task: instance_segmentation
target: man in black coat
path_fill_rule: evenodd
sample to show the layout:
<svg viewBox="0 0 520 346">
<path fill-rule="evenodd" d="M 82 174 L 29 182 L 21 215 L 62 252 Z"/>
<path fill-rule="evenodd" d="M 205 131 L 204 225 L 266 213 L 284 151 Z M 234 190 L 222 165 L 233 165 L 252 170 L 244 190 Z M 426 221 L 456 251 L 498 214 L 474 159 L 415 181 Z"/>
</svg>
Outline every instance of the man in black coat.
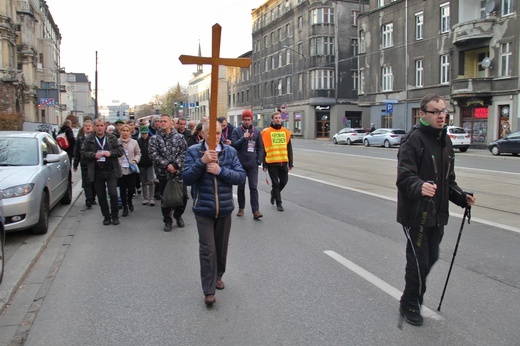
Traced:
<svg viewBox="0 0 520 346">
<path fill-rule="evenodd" d="M 454 153 L 451 141 L 447 133 L 445 121 L 448 113 L 443 99 L 434 93 L 423 97 L 420 104 L 420 122 L 402 138 L 398 154 L 398 172 L 397 176 L 398 198 L 397 220 L 402 226 L 407 239 L 406 253 L 405 288 L 400 301 L 400 312 L 407 323 L 417 326 L 422 325 L 423 321 L 420 311 L 426 289 L 426 278 L 439 255 L 439 247 L 449 215 L 449 200 L 463 208 L 475 204 L 475 198 L 461 189 L 455 181 L 454 162 Z"/>
</svg>

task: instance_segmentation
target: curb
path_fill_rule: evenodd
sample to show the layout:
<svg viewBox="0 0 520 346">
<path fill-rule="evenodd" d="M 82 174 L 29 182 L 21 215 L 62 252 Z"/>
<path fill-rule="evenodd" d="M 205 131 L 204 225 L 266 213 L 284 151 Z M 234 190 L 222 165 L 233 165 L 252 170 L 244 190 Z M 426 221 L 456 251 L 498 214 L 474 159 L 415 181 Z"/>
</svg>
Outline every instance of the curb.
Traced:
<svg viewBox="0 0 520 346">
<path fill-rule="evenodd" d="M 5 264 L 3 281 L 0 286 L 0 314 L 4 311 L 10 301 L 14 296 L 29 273 L 61 224 L 63 219 L 75 203 L 82 193 L 81 180 L 80 178 L 73 188 L 73 199 L 69 205 L 58 204 L 52 210 L 49 219 L 49 228 L 47 233 L 42 235 L 33 235 L 26 240 L 16 251 L 12 257 Z"/>
</svg>

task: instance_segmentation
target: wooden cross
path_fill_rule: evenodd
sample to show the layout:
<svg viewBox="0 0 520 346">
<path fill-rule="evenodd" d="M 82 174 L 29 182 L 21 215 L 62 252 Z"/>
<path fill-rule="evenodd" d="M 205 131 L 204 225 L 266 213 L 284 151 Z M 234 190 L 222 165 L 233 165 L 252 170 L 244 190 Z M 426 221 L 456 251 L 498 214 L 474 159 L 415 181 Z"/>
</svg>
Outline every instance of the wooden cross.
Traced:
<svg viewBox="0 0 520 346">
<path fill-rule="evenodd" d="M 217 23 L 212 26 L 212 57 L 206 57 L 182 55 L 179 58 L 182 64 L 195 64 L 199 65 L 206 64 L 212 66 L 211 79 L 210 115 L 209 119 L 210 123 L 208 139 L 210 149 L 214 150 L 217 144 L 215 135 L 216 131 L 217 112 L 218 92 L 218 73 L 219 65 L 240 67 L 244 68 L 250 66 L 252 62 L 250 58 L 223 58 L 219 57 L 220 51 L 221 33 L 222 27 Z"/>
</svg>

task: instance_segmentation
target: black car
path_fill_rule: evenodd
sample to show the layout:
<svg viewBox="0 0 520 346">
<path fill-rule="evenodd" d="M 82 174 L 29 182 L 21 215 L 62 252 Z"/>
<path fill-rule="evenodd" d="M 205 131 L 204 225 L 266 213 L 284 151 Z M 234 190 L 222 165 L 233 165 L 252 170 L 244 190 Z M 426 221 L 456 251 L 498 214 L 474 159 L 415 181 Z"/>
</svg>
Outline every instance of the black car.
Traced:
<svg viewBox="0 0 520 346">
<path fill-rule="evenodd" d="M 505 153 L 510 153 L 515 156 L 520 153 L 520 130 L 515 132 L 511 133 L 504 138 L 493 141 L 488 144 L 488 147 L 491 153 L 496 156 Z"/>
</svg>

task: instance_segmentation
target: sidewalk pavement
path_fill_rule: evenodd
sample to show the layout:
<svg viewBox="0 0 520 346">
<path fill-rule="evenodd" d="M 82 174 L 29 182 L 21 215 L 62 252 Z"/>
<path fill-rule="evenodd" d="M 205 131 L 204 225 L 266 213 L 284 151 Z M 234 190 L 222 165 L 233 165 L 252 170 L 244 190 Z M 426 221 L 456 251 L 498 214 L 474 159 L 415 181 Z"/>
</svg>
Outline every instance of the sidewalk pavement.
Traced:
<svg viewBox="0 0 520 346">
<path fill-rule="evenodd" d="M 47 233 L 42 235 L 32 235 L 26 238 L 15 252 L 7 261 L 5 264 L 3 281 L 0 285 L 0 314 L 3 312 L 9 302 L 14 296 L 22 283 L 37 261 L 56 231 L 59 227 L 64 217 L 82 193 L 80 171 L 76 172 L 72 172 L 73 186 L 73 197 L 72 202 L 68 205 L 57 204 L 52 210 L 49 219 L 49 228 Z"/>
</svg>

